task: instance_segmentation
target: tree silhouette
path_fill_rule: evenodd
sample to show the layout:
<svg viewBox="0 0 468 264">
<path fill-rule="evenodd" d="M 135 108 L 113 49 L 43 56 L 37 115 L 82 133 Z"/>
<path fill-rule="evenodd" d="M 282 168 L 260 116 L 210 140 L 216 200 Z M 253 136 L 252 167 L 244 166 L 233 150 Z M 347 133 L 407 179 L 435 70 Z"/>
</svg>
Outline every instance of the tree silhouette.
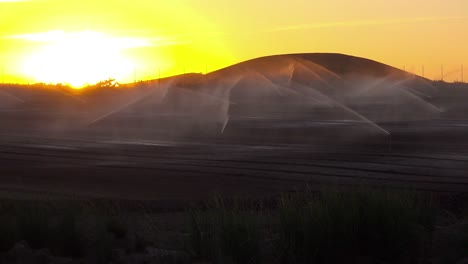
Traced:
<svg viewBox="0 0 468 264">
<path fill-rule="evenodd" d="M 120 86 L 120 84 L 114 79 L 110 78 L 106 80 L 104 80 L 99 82 L 94 85 L 93 86 L 97 88 L 115 88 Z"/>
</svg>

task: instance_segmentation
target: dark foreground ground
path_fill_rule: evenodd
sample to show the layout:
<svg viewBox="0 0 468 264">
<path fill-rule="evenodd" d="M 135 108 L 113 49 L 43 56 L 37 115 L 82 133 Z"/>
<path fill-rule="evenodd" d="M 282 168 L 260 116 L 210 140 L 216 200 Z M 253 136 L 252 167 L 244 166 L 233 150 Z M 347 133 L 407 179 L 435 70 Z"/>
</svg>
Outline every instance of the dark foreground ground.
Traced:
<svg viewBox="0 0 468 264">
<path fill-rule="evenodd" d="M 5 110 L 2 114 L 9 123 L 0 128 L 0 263 L 304 263 L 465 263 L 467 257 L 468 233 L 467 207 L 468 173 L 468 119 L 442 116 L 431 120 L 417 121 L 368 123 L 361 120 L 291 120 L 231 118 L 224 132 L 211 134 L 195 133 L 168 137 L 171 131 L 137 129 L 139 123 L 148 124 L 155 116 L 122 114 L 114 121 L 98 126 L 64 130 L 48 128 L 60 114 L 31 112 L 19 116 Z M 315 190 L 356 190 L 364 190 L 365 196 L 325 196 L 317 201 Z M 293 193 L 307 193 L 311 200 L 294 199 L 285 204 L 281 197 Z M 435 202 L 421 204 L 410 195 L 423 192 L 424 201 Z M 374 196 L 373 190 L 387 190 Z M 308 254 L 312 249 L 321 254 Z M 228 200 L 224 197 L 243 197 Z"/>
<path fill-rule="evenodd" d="M 226 195 L 260 195 L 314 188 L 324 185 L 342 186 L 351 185 L 383 186 L 445 192 L 464 192 L 468 190 L 468 120 L 434 120 L 422 122 L 383 124 L 393 135 L 361 138 L 350 140 L 323 136 L 305 144 L 296 143 L 240 142 L 224 141 L 221 137 L 217 140 L 170 140 L 136 139 L 117 137 L 99 137 L 9 134 L 4 132 L 0 134 L 0 187 L 3 194 L 30 192 L 80 196 L 159 200 L 204 198 L 215 193 Z M 336 126 L 345 131 L 356 124 L 340 123 L 324 124 L 319 126 Z"/>
</svg>

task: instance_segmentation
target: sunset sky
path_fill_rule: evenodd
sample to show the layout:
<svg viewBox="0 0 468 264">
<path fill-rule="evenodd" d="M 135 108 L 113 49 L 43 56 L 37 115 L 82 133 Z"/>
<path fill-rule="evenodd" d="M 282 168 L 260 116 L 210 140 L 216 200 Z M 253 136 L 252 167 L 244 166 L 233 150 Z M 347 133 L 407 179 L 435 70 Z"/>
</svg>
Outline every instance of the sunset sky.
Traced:
<svg viewBox="0 0 468 264">
<path fill-rule="evenodd" d="M 3 69 L 3 82 L 61 82 L 79 86 L 112 77 L 121 82 L 132 82 L 136 73 L 137 80 L 155 78 L 160 74 L 165 76 L 187 72 L 202 72 L 215 70 L 237 62 L 261 56 L 285 53 L 312 52 L 336 52 L 369 58 L 420 74 L 423 64 L 427 78 L 441 79 L 441 64 L 446 74 L 445 80 L 461 80 L 460 65 L 465 64 L 465 81 L 468 77 L 468 0 L 290 0 L 286 1 L 264 0 L 238 0 L 234 1 L 198 0 L 134 0 L 130 1 L 118 0 L 109 1 L 83 0 L 0 0 L 0 63 Z"/>
</svg>

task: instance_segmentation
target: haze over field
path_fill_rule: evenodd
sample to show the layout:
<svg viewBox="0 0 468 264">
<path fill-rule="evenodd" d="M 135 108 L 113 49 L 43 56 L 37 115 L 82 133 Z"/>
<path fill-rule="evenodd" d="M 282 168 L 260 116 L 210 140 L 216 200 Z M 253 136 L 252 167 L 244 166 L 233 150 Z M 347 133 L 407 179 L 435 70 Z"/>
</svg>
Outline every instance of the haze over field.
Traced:
<svg viewBox="0 0 468 264">
<path fill-rule="evenodd" d="M 189 72 L 199 72 L 212 71 L 245 60 L 266 55 L 301 52 L 336 52 L 371 58 L 414 73 L 433 79 L 458 80 L 462 79 L 461 64 L 468 61 L 468 36 L 463 33 L 468 31 L 468 3 L 463 0 L 440 1 L 436 0 L 354 1 L 341 0 L 299 1 L 217 1 L 201 0 L 157 1 L 135 0 L 130 6 L 127 1 L 115 1 L 9 0 L 0 2 L 0 63 L 3 67 L 2 81 L 28 83 L 40 82 L 67 83 L 77 87 L 111 77 L 123 82 L 151 79 Z"/>
<path fill-rule="evenodd" d="M 372 134 L 385 138 L 394 132 L 384 127 L 389 122 L 403 122 L 432 121 L 442 117 L 449 118 L 464 116 L 461 98 L 457 98 L 453 90 L 443 90 L 440 84 L 372 60 L 340 54 L 320 53 L 307 53 L 271 56 L 253 59 L 206 74 L 187 74 L 128 85 L 119 88 L 103 86 L 89 87 L 80 91 L 72 91 L 63 86 L 0 86 L 0 110 L 5 129 L 22 133 L 61 133 L 68 135 L 81 132 L 90 133 L 119 133 L 120 137 L 137 139 L 206 138 L 213 140 L 219 139 L 252 141 L 260 138 L 278 143 L 293 141 L 306 142 L 320 138 L 329 138 L 331 133 L 337 133 L 342 139 L 363 138 Z M 347 127 L 345 131 L 339 127 Z M 294 137 L 287 135 L 293 133 Z"/>
</svg>

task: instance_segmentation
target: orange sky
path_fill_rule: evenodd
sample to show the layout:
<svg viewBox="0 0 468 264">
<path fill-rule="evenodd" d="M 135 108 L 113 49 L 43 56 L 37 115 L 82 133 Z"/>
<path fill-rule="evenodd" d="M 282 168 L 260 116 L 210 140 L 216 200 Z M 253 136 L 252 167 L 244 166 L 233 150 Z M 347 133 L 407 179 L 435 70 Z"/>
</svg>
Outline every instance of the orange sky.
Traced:
<svg viewBox="0 0 468 264">
<path fill-rule="evenodd" d="M 442 64 L 446 73 L 445 80 L 461 80 L 461 64 L 468 68 L 468 0 L 313 0 L 291 0 L 287 1 L 257 0 L 218 1 L 212 0 L 134 0 L 130 1 L 118 0 L 109 1 L 83 0 L 0 0 L 0 62 L 3 66 L 3 82 L 61 82 L 79 86 L 111 77 L 121 82 L 133 81 L 135 73 L 137 79 L 157 78 L 160 70 L 162 76 L 191 72 L 211 71 L 244 60 L 271 54 L 306 52 L 337 52 L 370 58 L 420 74 L 424 64 L 426 77 L 440 80 Z M 468 69 L 465 75 L 468 80 Z"/>
</svg>

